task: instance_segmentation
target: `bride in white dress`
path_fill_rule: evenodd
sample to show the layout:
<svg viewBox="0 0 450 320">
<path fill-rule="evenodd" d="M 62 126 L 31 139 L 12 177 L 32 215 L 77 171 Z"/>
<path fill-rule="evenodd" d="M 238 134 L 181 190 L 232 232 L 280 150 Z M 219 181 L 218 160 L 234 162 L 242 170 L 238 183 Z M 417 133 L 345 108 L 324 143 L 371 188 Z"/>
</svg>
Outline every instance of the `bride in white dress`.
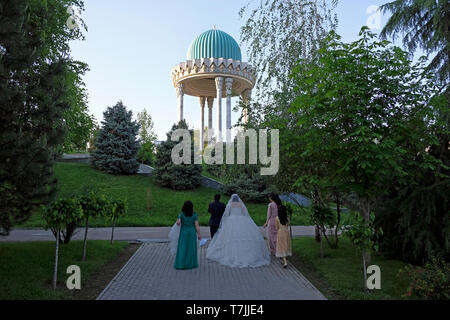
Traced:
<svg viewBox="0 0 450 320">
<path fill-rule="evenodd" d="M 237 194 L 233 194 L 228 203 L 220 223 L 220 227 L 208 246 L 206 256 L 208 259 L 213 260 L 230 267 L 258 267 L 270 264 L 270 254 L 266 243 L 258 227 L 250 216 L 244 204 Z"/>
</svg>

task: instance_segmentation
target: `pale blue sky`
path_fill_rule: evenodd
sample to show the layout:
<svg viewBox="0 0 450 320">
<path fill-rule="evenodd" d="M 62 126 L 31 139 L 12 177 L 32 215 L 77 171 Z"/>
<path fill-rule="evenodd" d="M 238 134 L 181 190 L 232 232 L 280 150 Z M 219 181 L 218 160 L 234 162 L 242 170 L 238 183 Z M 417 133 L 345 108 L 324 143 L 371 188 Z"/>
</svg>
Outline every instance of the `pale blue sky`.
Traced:
<svg viewBox="0 0 450 320">
<path fill-rule="evenodd" d="M 90 70 L 84 78 L 89 95 L 89 109 L 99 122 L 103 119 L 103 110 L 121 100 L 133 112 L 134 116 L 145 108 L 152 115 L 159 140 L 164 140 L 167 132 L 176 120 L 176 94 L 170 76 L 171 68 L 186 59 L 187 50 L 190 44 L 197 36 L 215 25 L 232 36 L 240 43 L 240 27 L 244 24 L 244 20 L 240 20 L 238 13 L 241 7 L 248 3 L 248 0 L 231 0 L 227 1 L 207 0 L 184 1 L 166 0 L 161 1 L 135 0 L 122 1 L 116 0 L 85 0 L 86 9 L 82 16 L 88 27 L 85 41 L 71 42 L 72 54 L 74 58 L 88 63 Z M 355 40 L 361 27 L 366 24 L 368 17 L 367 8 L 371 5 L 381 5 L 388 0 L 340 0 L 337 12 L 339 23 L 338 33 L 347 41 Z M 184 115 L 190 127 L 200 128 L 200 110 L 198 98 L 184 95 Z M 241 46 L 243 60 L 247 61 L 246 48 Z M 238 114 L 233 114 L 232 119 L 233 124 L 237 120 Z M 386 17 L 381 17 L 381 26 L 386 22 Z M 237 103 L 237 98 L 233 98 L 233 104 Z"/>
</svg>

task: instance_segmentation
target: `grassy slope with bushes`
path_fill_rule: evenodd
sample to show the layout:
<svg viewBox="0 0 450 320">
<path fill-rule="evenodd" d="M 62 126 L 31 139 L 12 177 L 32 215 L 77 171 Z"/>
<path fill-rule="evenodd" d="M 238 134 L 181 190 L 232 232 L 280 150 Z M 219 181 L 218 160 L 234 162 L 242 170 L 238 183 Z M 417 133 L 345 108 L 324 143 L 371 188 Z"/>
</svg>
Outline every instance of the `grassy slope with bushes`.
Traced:
<svg viewBox="0 0 450 320">
<path fill-rule="evenodd" d="M 207 211 L 209 203 L 213 200 L 214 195 L 217 191 L 210 188 L 202 187 L 188 191 L 177 191 L 157 186 L 151 177 L 141 175 L 117 176 L 97 171 L 87 164 L 61 162 L 56 164 L 55 171 L 59 181 L 59 197 L 68 197 L 80 195 L 84 186 L 97 187 L 106 195 L 111 198 L 126 199 L 128 204 L 128 214 L 118 220 L 117 226 L 172 226 L 185 200 L 193 201 L 195 209 L 199 216 L 200 225 L 208 226 L 209 216 Z M 263 225 L 266 219 L 267 211 L 267 203 L 256 204 L 246 203 L 249 212 L 256 224 Z M 40 214 L 36 213 L 24 224 L 18 227 L 43 227 L 43 221 Z M 306 214 L 297 213 L 293 217 L 293 224 L 300 225 L 309 224 Z M 104 218 L 95 218 L 90 221 L 90 226 L 104 226 L 108 227 L 112 224 Z M 147 210 L 147 192 L 151 189 L 152 209 Z M 221 200 L 226 203 L 230 197 L 223 196 Z"/>
</svg>

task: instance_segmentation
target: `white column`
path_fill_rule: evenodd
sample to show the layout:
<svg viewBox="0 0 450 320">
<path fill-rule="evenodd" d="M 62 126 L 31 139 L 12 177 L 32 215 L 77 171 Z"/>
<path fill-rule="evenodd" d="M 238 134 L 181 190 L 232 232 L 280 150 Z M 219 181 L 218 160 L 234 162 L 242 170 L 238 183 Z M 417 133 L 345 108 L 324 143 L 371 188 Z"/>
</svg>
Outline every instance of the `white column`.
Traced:
<svg viewBox="0 0 450 320">
<path fill-rule="evenodd" d="M 209 97 L 207 98 L 208 106 L 208 129 L 211 130 L 212 128 L 212 114 L 214 99 L 213 97 Z"/>
<path fill-rule="evenodd" d="M 183 102 L 184 94 L 183 85 L 182 83 L 178 83 L 176 86 L 177 97 L 178 107 L 178 122 L 184 119 L 183 114 Z"/>
<path fill-rule="evenodd" d="M 212 135 L 212 129 L 213 127 L 212 122 L 213 124 L 212 117 L 213 109 L 214 99 L 213 97 L 209 97 L 207 98 L 208 108 L 208 138 L 207 136 L 208 145 L 211 141 Z"/>
<path fill-rule="evenodd" d="M 200 139 L 200 150 L 203 150 L 204 140 L 204 126 L 205 128 L 204 119 L 204 113 L 206 98 L 204 97 L 200 97 L 201 116 L 201 120 Z"/>
<path fill-rule="evenodd" d="M 231 99 L 232 87 L 233 79 L 231 78 L 227 78 L 225 79 L 226 91 L 226 137 L 226 142 L 229 143 L 231 142 Z"/>
<path fill-rule="evenodd" d="M 215 78 L 216 88 L 217 108 L 217 126 L 216 131 L 217 129 L 217 142 L 221 142 L 222 140 L 222 95 L 223 81 L 223 77 L 217 77 Z"/>
<path fill-rule="evenodd" d="M 241 96 L 245 105 L 242 111 L 243 121 L 244 124 L 247 124 L 249 120 L 248 108 L 247 108 L 251 95 L 252 92 L 251 89 L 247 89 L 242 92 Z"/>
</svg>

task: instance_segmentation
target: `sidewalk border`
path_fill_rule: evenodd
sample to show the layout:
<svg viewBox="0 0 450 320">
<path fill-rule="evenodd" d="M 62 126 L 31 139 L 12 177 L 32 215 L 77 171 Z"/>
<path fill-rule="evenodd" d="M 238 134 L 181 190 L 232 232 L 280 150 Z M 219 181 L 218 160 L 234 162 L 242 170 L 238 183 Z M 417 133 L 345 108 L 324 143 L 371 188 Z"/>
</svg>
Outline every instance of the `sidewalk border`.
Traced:
<svg viewBox="0 0 450 320">
<path fill-rule="evenodd" d="M 135 259 L 137 253 L 142 249 L 145 244 L 146 243 L 141 243 L 140 247 L 139 247 L 134 253 L 122 267 L 119 271 L 114 277 L 108 284 L 101 292 L 97 297 L 95 300 L 99 300 L 100 298 L 109 287 L 115 282 L 118 277 L 127 266 L 129 263 Z"/>
</svg>

